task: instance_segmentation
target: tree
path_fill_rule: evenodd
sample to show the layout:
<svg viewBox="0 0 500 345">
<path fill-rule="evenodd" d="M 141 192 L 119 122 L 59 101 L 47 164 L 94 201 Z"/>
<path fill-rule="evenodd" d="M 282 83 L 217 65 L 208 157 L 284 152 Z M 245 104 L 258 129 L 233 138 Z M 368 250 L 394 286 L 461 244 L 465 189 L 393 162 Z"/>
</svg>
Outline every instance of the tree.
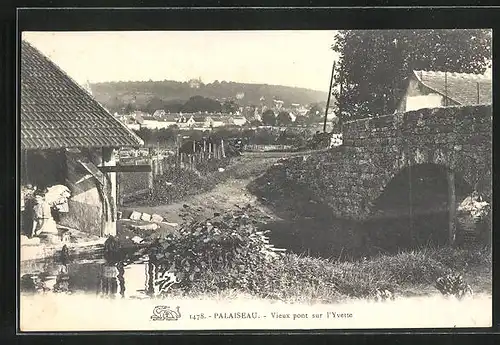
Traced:
<svg viewBox="0 0 500 345">
<path fill-rule="evenodd" d="M 136 110 L 135 106 L 133 104 L 129 103 L 127 103 L 124 108 L 124 112 L 125 114 L 129 114 Z"/>
<path fill-rule="evenodd" d="M 208 98 L 197 95 L 190 98 L 182 107 L 182 112 L 190 113 L 197 112 L 206 112 L 204 111 L 213 112 L 221 112 L 221 105 L 218 101 Z"/>
<path fill-rule="evenodd" d="M 263 124 L 267 125 L 272 126 L 276 125 L 276 117 L 274 112 L 270 109 L 267 109 L 262 115 L 262 120 Z"/>
<path fill-rule="evenodd" d="M 366 117 L 394 112 L 406 86 L 406 80 L 413 70 L 429 70 L 468 73 L 484 73 L 491 60 L 491 46 L 492 38 L 491 31 L 480 29 L 427 29 L 423 30 L 350 30 L 340 31 L 335 37 L 335 42 L 332 49 L 340 55 L 335 74 L 335 85 L 342 85 L 342 95 L 339 87 L 334 88 L 333 95 L 344 119 Z"/>
<path fill-rule="evenodd" d="M 257 127 L 262 125 L 262 122 L 256 119 L 252 120 L 249 123 L 251 127 Z"/>
<path fill-rule="evenodd" d="M 156 139 L 154 135 L 152 130 L 148 128 L 141 127 L 139 130 L 134 130 L 137 135 L 142 139 L 143 139 L 145 143 L 151 143 Z"/>
<path fill-rule="evenodd" d="M 228 100 L 228 101 L 223 102 L 221 106 L 222 110 L 222 112 L 227 113 L 233 113 L 233 114 L 239 111 L 239 105 L 237 104 L 232 100 Z"/>
<path fill-rule="evenodd" d="M 292 119 L 288 111 L 281 111 L 278 115 L 276 120 L 278 125 L 284 126 L 288 126 L 289 125 L 292 123 Z"/>
<path fill-rule="evenodd" d="M 157 97 L 153 97 L 148 103 L 146 107 L 146 111 L 151 114 L 153 114 L 156 110 L 163 109 L 164 109 L 164 101 Z"/>
<path fill-rule="evenodd" d="M 182 101 L 178 100 L 173 100 L 175 101 L 170 101 L 165 103 L 163 107 L 163 109 L 167 112 L 173 113 L 177 113 L 181 112 L 181 110 L 184 104 Z"/>
<path fill-rule="evenodd" d="M 305 116 L 297 116 L 296 120 L 295 121 L 295 125 L 302 126 L 306 125 L 307 123 L 307 117 Z"/>
</svg>

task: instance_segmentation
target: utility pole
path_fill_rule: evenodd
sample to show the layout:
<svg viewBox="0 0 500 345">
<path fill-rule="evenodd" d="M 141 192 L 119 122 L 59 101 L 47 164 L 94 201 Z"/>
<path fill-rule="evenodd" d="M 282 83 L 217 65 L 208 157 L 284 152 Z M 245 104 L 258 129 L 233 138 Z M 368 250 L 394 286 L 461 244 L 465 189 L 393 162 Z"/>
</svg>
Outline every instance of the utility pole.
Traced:
<svg viewBox="0 0 500 345">
<path fill-rule="evenodd" d="M 323 132 L 326 132 L 327 118 L 330 102 L 332 90 L 332 87 L 334 78 L 335 64 L 335 59 L 333 62 L 331 77 L 328 94 L 324 120 Z"/>
</svg>

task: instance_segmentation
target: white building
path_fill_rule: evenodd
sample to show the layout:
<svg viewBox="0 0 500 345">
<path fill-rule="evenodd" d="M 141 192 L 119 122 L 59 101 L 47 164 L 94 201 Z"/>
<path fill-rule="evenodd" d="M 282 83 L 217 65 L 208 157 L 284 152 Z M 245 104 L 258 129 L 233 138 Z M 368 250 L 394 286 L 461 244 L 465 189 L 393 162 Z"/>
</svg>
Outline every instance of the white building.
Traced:
<svg viewBox="0 0 500 345">
<path fill-rule="evenodd" d="M 432 108 L 446 106 L 484 104 L 492 104 L 492 81 L 491 76 L 487 74 L 483 75 L 460 73 L 450 73 L 431 71 L 413 71 L 408 79 L 406 90 L 397 108 L 397 112 L 403 112 L 426 108 Z"/>
</svg>

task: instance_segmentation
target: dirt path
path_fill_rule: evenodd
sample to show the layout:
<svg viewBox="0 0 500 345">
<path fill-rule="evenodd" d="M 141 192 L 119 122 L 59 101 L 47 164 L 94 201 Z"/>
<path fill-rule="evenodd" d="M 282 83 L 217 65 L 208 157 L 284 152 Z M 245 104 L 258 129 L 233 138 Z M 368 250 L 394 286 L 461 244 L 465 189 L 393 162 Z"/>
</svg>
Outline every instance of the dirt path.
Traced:
<svg viewBox="0 0 500 345">
<path fill-rule="evenodd" d="M 223 213 L 249 204 L 259 210 L 263 215 L 272 216 L 272 212 L 260 203 L 257 198 L 246 191 L 246 186 L 250 180 L 246 179 L 229 179 L 212 190 L 198 195 L 188 197 L 184 201 L 168 205 L 132 207 L 128 210 L 135 210 L 140 212 L 153 213 L 161 215 L 169 222 L 182 224 L 184 221 L 184 215 L 188 214 L 192 218 L 200 220 L 211 217 L 216 213 Z"/>
<path fill-rule="evenodd" d="M 182 224 L 188 219 L 202 220 L 214 216 L 214 213 L 222 213 L 233 210 L 244 206 L 251 205 L 254 210 L 261 215 L 273 219 L 278 219 L 269 208 L 262 204 L 257 197 L 250 193 L 246 188 L 251 181 L 264 173 L 275 163 L 281 158 L 288 156 L 290 153 L 253 153 L 236 158 L 233 163 L 227 167 L 225 173 L 229 174 L 230 178 L 215 187 L 213 190 L 184 198 L 182 201 L 166 205 L 152 206 L 131 206 L 122 208 L 125 212 L 135 211 L 161 215 L 169 222 Z"/>
</svg>

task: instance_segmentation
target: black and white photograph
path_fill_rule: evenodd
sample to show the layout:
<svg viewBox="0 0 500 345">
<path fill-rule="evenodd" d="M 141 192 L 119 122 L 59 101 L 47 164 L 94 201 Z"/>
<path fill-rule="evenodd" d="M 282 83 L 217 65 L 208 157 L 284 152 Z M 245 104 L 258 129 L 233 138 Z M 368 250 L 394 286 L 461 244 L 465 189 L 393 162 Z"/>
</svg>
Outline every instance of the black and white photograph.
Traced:
<svg viewBox="0 0 500 345">
<path fill-rule="evenodd" d="M 96 331 L 386 329 L 467 328 L 492 327 L 492 29 L 423 29 L 152 31 L 23 31 L 19 41 L 19 226 L 18 231 L 19 327 L 21 332 Z"/>
</svg>

